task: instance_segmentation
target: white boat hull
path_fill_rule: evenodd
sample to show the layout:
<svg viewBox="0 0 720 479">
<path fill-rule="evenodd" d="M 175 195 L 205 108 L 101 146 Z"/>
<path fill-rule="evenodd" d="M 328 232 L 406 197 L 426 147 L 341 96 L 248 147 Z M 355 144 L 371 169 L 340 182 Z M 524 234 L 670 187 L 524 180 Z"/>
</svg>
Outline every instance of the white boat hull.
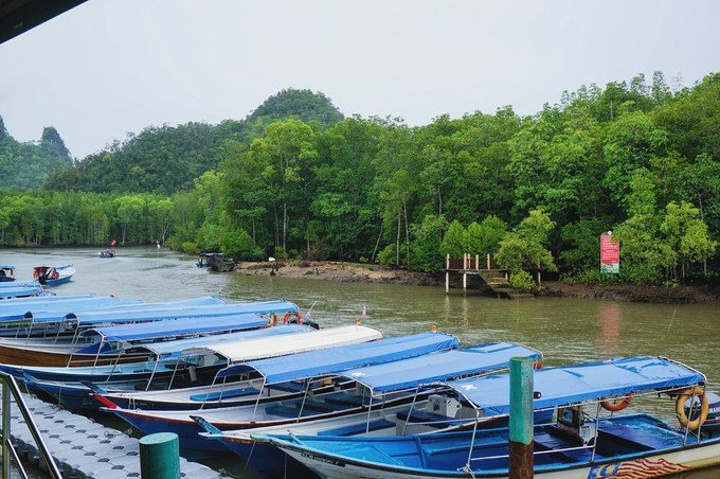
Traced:
<svg viewBox="0 0 720 479">
<path fill-rule="evenodd" d="M 543 471 L 536 469 L 534 477 L 546 479 L 574 479 L 629 478 L 640 478 L 657 477 L 688 472 L 692 470 L 720 465 L 720 441 L 711 444 L 701 445 L 675 451 L 664 452 L 630 459 L 605 462 L 593 465 Z M 450 473 L 443 471 L 420 471 L 416 469 L 394 469 L 390 466 L 366 465 L 359 462 L 345 460 L 311 452 L 306 452 L 287 447 L 280 448 L 290 456 L 301 462 L 322 478 L 335 479 L 365 478 L 370 479 L 407 479 L 411 477 L 441 479 L 447 479 L 463 477 L 479 477 L 508 478 L 507 473 L 489 474 L 476 473 L 474 476 L 465 472 Z"/>
</svg>

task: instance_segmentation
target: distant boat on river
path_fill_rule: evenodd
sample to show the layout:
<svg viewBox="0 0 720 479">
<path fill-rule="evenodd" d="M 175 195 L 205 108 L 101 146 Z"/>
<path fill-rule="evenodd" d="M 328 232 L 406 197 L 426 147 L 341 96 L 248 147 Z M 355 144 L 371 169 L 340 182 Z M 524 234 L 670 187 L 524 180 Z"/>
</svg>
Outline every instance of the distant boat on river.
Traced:
<svg viewBox="0 0 720 479">
<path fill-rule="evenodd" d="M 34 268 L 33 277 L 35 279 L 41 284 L 48 286 L 55 286 L 70 281 L 72 277 L 76 272 L 72 264 L 64 264 L 66 265 L 44 266 L 39 266 Z"/>
<path fill-rule="evenodd" d="M 11 282 L 15 281 L 14 273 L 15 267 L 11 265 L 0 265 L 0 282 Z"/>
<path fill-rule="evenodd" d="M 116 254 L 115 250 L 105 250 L 98 252 L 98 256 L 101 258 L 112 258 L 116 256 Z"/>
</svg>

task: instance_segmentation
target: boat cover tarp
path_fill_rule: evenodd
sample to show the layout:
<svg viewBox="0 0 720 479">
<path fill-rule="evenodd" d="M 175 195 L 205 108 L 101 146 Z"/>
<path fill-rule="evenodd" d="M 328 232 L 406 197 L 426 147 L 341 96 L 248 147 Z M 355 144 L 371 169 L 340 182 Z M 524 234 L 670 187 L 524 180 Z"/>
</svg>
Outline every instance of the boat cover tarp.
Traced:
<svg viewBox="0 0 720 479">
<path fill-rule="evenodd" d="M 142 322 L 195 317 L 211 317 L 232 316 L 240 314 L 280 314 L 297 311 L 297 307 L 294 303 L 286 301 L 260 301 L 256 302 L 211 305 L 199 307 L 196 306 L 164 309 L 132 310 L 125 308 L 118 309 L 111 312 L 87 311 L 77 315 L 70 315 L 64 321 L 69 324 L 76 324 L 81 327 L 91 327 L 95 325 L 129 322 Z M 57 318 L 47 319 L 43 316 L 35 318 L 35 322 L 56 322 Z"/>
<path fill-rule="evenodd" d="M 413 335 L 395 337 L 364 343 L 341 346 L 306 352 L 284 357 L 258 360 L 232 366 L 217 373 L 217 378 L 255 371 L 264 376 L 266 385 L 334 374 L 350 369 L 385 363 L 452 349 L 459 347 L 459 340 L 451 335 L 427 332 Z"/>
<path fill-rule="evenodd" d="M 91 315 L 134 314 L 139 312 L 158 311 L 173 311 L 186 308 L 198 308 L 222 306 L 227 304 L 224 300 L 210 296 L 205 296 L 186 300 L 176 301 L 145 303 L 135 300 L 120 300 L 123 301 L 131 301 L 132 305 L 130 308 L 121 303 L 117 304 L 112 303 L 106 306 L 94 307 L 90 305 L 86 307 L 82 305 L 74 308 L 69 307 L 65 308 L 58 306 L 57 308 L 46 310 L 35 309 L 30 311 L 31 315 L 26 319 L 32 319 L 37 322 L 57 322 L 72 318 L 74 319 L 80 316 Z"/>
<path fill-rule="evenodd" d="M 510 358 L 518 356 L 528 356 L 537 359 L 542 357 L 541 353 L 521 345 L 510 343 L 487 343 L 459 350 L 447 351 L 390 363 L 345 371 L 342 376 L 352 379 L 366 386 L 375 394 L 381 394 L 415 388 L 422 384 L 450 379 L 508 368 Z"/>
<path fill-rule="evenodd" d="M 7 298 L 11 298 L 19 296 L 35 296 L 41 294 L 44 290 L 39 286 L 17 286 L 9 288 L 8 287 L 0 288 L 0 299 Z M 15 284 L 13 283 L 7 283 L 10 284 Z"/>
<path fill-rule="evenodd" d="M 534 401 L 534 409 L 543 409 L 618 396 L 645 391 L 690 386 L 705 382 L 704 375 L 681 364 L 665 358 L 649 357 L 638 357 L 634 358 L 620 358 L 606 361 L 587 363 L 565 367 L 541 369 L 534 372 L 534 391 L 542 396 Z M 452 381 L 446 383 L 476 405 L 484 410 L 486 415 L 499 415 L 509 413 L 509 374 L 501 374 L 472 379 Z"/>
<path fill-rule="evenodd" d="M 29 287 L 40 286 L 40 283 L 36 281 L 16 281 L 12 282 L 0 282 L 0 290 L 5 289 L 10 289 L 16 287 Z"/>
<path fill-rule="evenodd" d="M 118 299 L 107 297 L 89 297 L 79 299 L 41 303 L 25 304 L 21 303 L 7 304 L 3 303 L 3 307 L 0 311 L 0 321 L 10 318 L 24 317 L 29 320 L 35 315 L 42 313 L 51 313 L 56 315 L 60 319 L 64 318 L 70 310 L 112 307 L 116 307 L 121 306 L 127 309 L 127 307 L 141 304 L 140 300 Z"/>
<path fill-rule="evenodd" d="M 198 354 L 213 353 L 226 358 L 231 364 L 241 361 L 246 362 L 251 360 L 281 356 L 337 346 L 360 343 L 380 339 L 383 333 L 375 329 L 360 325 L 351 325 L 320 330 L 316 330 L 302 335 L 289 337 L 280 342 L 272 338 L 266 338 L 249 341 L 243 341 L 202 347 L 206 351 L 184 351 L 190 354 Z"/>
<path fill-rule="evenodd" d="M 235 343 L 267 337 L 274 337 L 289 334 L 308 333 L 316 330 L 308 325 L 287 324 L 258 330 L 236 332 L 219 335 L 163 341 L 144 344 L 141 346 L 126 349 L 124 352 L 129 354 L 143 351 L 151 353 L 162 358 L 180 355 L 193 355 L 199 353 L 208 353 L 203 347 L 228 343 Z"/>
<path fill-rule="evenodd" d="M 259 328 L 268 325 L 268 320 L 256 314 L 242 314 L 242 315 L 223 317 L 174 319 L 138 324 L 109 326 L 94 328 L 81 334 L 85 336 L 101 335 L 105 341 L 124 342 L 166 338 L 175 336 L 236 330 L 234 331 Z"/>
<path fill-rule="evenodd" d="M 10 299 L 3 303 L 3 305 L 26 304 L 28 305 L 37 303 L 40 304 L 48 302 L 60 302 L 70 300 L 94 298 L 94 296 L 90 294 L 78 294 L 80 295 L 57 296 L 30 297 L 24 298 L 18 298 Z M 29 282 L 35 284 L 40 284 L 35 282 Z M 17 285 L 18 281 L 13 284 Z"/>
</svg>

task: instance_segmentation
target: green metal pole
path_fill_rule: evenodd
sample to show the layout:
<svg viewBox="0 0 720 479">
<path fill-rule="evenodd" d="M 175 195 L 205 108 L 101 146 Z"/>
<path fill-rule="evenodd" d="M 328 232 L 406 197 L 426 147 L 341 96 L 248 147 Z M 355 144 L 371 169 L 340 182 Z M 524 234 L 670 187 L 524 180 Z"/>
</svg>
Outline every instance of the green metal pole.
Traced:
<svg viewBox="0 0 720 479">
<path fill-rule="evenodd" d="M 177 434 L 173 433 L 156 433 L 145 436 L 140 439 L 140 455 L 141 479 L 180 479 L 179 447 L 179 440 Z"/>
<path fill-rule="evenodd" d="M 509 428 L 510 450 L 510 464 L 509 475 L 510 479 L 529 479 L 533 477 L 533 468 L 534 464 L 533 451 L 533 370 L 534 362 L 532 358 L 526 357 L 513 357 L 510 361 L 510 405 Z"/>
</svg>

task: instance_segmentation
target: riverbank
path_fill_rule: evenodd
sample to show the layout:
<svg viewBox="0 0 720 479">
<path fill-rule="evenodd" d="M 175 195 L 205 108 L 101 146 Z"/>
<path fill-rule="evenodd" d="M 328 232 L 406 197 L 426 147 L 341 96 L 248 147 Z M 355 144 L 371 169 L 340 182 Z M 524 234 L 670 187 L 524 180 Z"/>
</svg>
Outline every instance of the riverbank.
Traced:
<svg viewBox="0 0 720 479">
<path fill-rule="evenodd" d="M 388 268 L 377 265 L 369 265 L 334 262 L 301 262 L 297 263 L 241 262 L 235 268 L 238 273 L 248 275 L 267 275 L 271 274 L 284 277 L 341 282 L 351 282 L 413 285 L 420 286 L 444 286 L 444 278 L 443 274 L 431 274 Z M 663 303 L 713 303 L 720 302 L 720 287 L 711 285 L 701 286 L 681 286 L 669 288 L 658 286 L 626 285 L 614 285 L 604 286 L 578 283 L 570 284 L 555 281 L 543 283 L 539 296 L 606 299 L 628 302 Z"/>
</svg>

